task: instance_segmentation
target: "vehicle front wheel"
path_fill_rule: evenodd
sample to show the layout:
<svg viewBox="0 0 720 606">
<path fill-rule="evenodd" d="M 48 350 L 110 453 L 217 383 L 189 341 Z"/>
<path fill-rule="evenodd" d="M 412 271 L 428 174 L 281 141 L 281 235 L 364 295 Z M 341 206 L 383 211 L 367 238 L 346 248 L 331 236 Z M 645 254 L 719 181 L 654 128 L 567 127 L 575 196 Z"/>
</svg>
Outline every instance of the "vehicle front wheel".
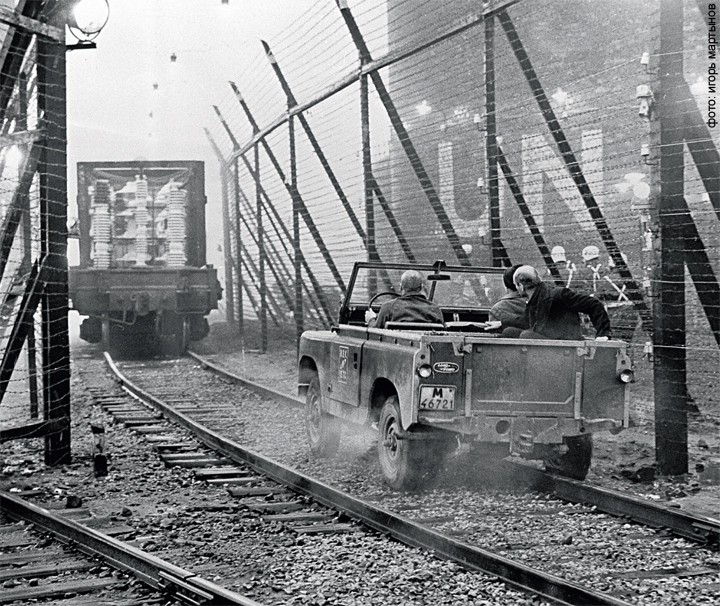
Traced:
<svg viewBox="0 0 720 606">
<path fill-rule="evenodd" d="M 310 449 L 313 455 L 320 457 L 332 457 L 338 452 L 341 434 L 341 426 L 337 419 L 325 412 L 322 405 L 322 395 L 318 376 L 316 374 L 310 382 L 306 396 L 305 415 L 305 425 Z"/>
<path fill-rule="evenodd" d="M 553 473 L 578 480 L 584 480 L 588 473 L 591 464 L 593 448 L 592 434 L 588 433 L 577 436 L 567 437 L 563 440 L 569 449 L 566 453 L 548 460 L 545 463 L 546 470 Z"/>
</svg>

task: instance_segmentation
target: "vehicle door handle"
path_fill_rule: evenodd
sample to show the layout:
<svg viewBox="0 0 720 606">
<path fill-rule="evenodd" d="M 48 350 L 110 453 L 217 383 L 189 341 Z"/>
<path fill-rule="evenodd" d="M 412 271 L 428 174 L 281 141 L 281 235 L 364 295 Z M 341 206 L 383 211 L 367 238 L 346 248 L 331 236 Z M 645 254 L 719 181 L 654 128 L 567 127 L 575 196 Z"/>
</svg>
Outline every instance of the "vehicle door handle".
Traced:
<svg viewBox="0 0 720 606">
<path fill-rule="evenodd" d="M 358 366 L 358 355 L 359 354 L 355 353 L 353 355 L 353 368 L 357 370 Z"/>
</svg>

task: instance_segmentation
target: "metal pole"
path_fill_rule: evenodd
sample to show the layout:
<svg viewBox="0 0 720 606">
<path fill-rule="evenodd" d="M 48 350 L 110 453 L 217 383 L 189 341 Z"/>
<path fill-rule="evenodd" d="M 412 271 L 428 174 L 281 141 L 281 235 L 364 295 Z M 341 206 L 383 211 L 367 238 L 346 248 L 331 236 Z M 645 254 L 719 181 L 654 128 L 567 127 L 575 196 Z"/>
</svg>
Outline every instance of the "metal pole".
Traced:
<svg viewBox="0 0 720 606">
<path fill-rule="evenodd" d="M 30 403 L 30 418 L 38 419 L 39 411 L 35 333 L 35 323 L 31 319 L 26 338 L 28 373 L 28 387 Z M 23 244 L 24 251 L 22 264 L 20 270 L 20 275 L 28 275 L 32 268 L 32 235 L 29 194 L 23 189 L 17 193 L 21 196 L 20 205 L 22 210 Z M 18 104 L 19 108 L 16 127 L 20 131 L 27 131 L 28 104 L 27 95 L 28 75 L 23 71 L 18 77 Z M 25 154 L 30 153 L 31 143 L 22 147 Z M 23 171 L 20 167 L 18 175 L 18 185 L 23 177 Z"/>
<path fill-rule="evenodd" d="M 261 353 L 265 353 L 267 349 L 267 297 L 264 264 L 264 239 L 262 217 L 262 202 L 260 182 L 260 164 L 259 147 L 257 144 L 254 149 L 254 157 L 256 193 L 256 217 L 259 266 L 258 272 L 259 276 L 260 314 L 259 314 L 261 337 L 260 346 L 259 348 Z"/>
<path fill-rule="evenodd" d="M 371 185 L 379 204 L 383 211 L 408 261 L 415 263 L 416 260 L 407 240 L 396 218 L 377 181 L 372 172 L 370 174 L 370 181 Z M 379 260 L 380 257 L 377 251 L 377 247 L 375 244 L 375 252 Z"/>
<path fill-rule="evenodd" d="M 314 151 L 334 189 L 358 235 L 365 244 L 366 239 L 366 235 L 355 214 L 349 201 L 346 196 L 306 118 L 302 113 L 298 113 L 297 118 L 301 125 Z M 280 67 L 269 46 L 265 41 L 261 41 L 271 66 L 283 89 L 286 95 L 288 104 L 288 115 L 291 115 L 292 110 L 297 106 L 297 102 L 287 81 L 284 76 Z"/>
<path fill-rule="evenodd" d="M 249 286 L 247 281 L 244 281 L 242 285 L 252 308 L 259 317 L 260 314 L 261 304 L 255 298 Z M 249 253 L 243 256 L 242 251 L 238 256 L 238 265 L 243 267 L 247 274 L 252 275 L 252 266 L 245 260 L 245 256 L 251 262 L 251 257 Z M 273 321 L 276 327 L 279 327 L 279 323 L 274 312 L 270 307 L 266 310 Z"/>
<path fill-rule="evenodd" d="M 291 312 L 295 309 L 293 299 L 290 295 L 286 283 L 287 273 L 283 274 L 277 268 L 284 269 L 284 267 L 277 251 L 274 246 L 273 242 L 266 237 L 263 246 L 265 254 L 266 265 L 270 270 L 287 307 Z M 246 212 L 242 212 L 239 215 L 251 241 L 257 246 L 259 245 L 258 239 L 256 235 L 257 230 L 255 225 L 249 219 Z M 241 211 L 247 211 L 247 204 L 244 202 Z M 234 229 L 239 230 L 241 225 L 237 225 Z M 272 291 L 268 289 L 268 296 Z M 269 254 L 272 250 L 273 255 Z M 263 230 L 264 235 L 266 230 Z"/>
<path fill-rule="evenodd" d="M 241 261 L 241 265 L 244 269 L 246 275 L 252 278 L 254 275 L 259 281 L 260 271 L 251 254 L 243 243 L 239 242 L 241 247 L 238 256 Z M 271 289 L 266 289 L 266 298 L 267 302 L 266 309 L 268 313 L 275 313 L 282 316 L 283 311 L 276 299 Z M 257 308 L 256 312 L 259 318 L 261 314 Z M 243 282 L 247 283 L 248 279 Z M 259 288 L 258 293 L 261 294 Z"/>
<path fill-rule="evenodd" d="M 362 75 L 360 79 L 360 104 L 362 143 L 362 157 L 366 226 L 367 242 L 367 261 L 377 260 L 374 206 L 374 180 L 372 172 L 372 163 L 370 133 L 369 108 L 369 88 L 367 75 Z M 371 297 L 377 292 L 377 281 L 375 273 L 371 272 L 368 277 L 368 292 Z"/>
<path fill-rule="evenodd" d="M 682 213 L 678 214 L 684 195 L 684 153 L 682 103 L 680 82 L 683 78 L 683 5 L 679 0 L 660 0 L 660 93 L 659 97 L 660 135 L 660 196 L 658 212 L 660 256 L 656 282 L 657 292 L 654 313 L 654 353 L 655 439 L 656 457 L 659 473 L 663 475 L 680 475 L 688 472 L 685 316 L 685 288 Z"/>
<path fill-rule="evenodd" d="M 229 182 L 228 173 L 229 172 L 224 159 L 218 147 L 207 128 L 204 131 L 220 163 L 221 195 L 223 222 L 223 248 L 225 282 L 226 321 L 231 328 L 235 329 L 234 302 L 234 282 L 232 274 L 232 258 L 230 234 L 229 200 L 228 191 Z"/>
<path fill-rule="evenodd" d="M 304 328 L 304 315 L 302 291 L 302 275 L 301 252 L 300 227 L 300 209 L 294 197 L 292 211 L 293 223 L 294 266 L 295 296 L 295 308 L 296 344 L 297 349 L 299 350 L 300 341 Z M 289 133 L 290 159 L 290 173 L 291 185 L 293 190 L 297 190 L 297 165 L 295 131 L 295 120 L 291 116 L 288 121 Z"/>
<path fill-rule="evenodd" d="M 294 203 L 296 198 L 301 211 L 301 215 L 311 235 L 315 241 L 321 253 L 339 288 L 344 295 L 346 291 L 346 286 L 324 241 L 298 189 L 293 189 L 291 183 L 287 178 L 271 148 L 265 138 L 261 138 L 255 145 L 262 144 L 266 153 L 280 180 L 285 186 L 287 191 Z M 249 107 L 234 83 L 230 82 L 238 100 L 255 133 L 259 132 L 258 126 Z"/>
<path fill-rule="evenodd" d="M 491 256 L 493 267 L 499 267 L 504 264 L 498 245 L 501 233 L 500 216 L 498 166 L 497 141 L 495 82 L 494 49 L 495 17 L 491 15 L 485 19 L 485 42 L 484 46 L 485 76 L 486 151 L 486 156 L 488 175 L 488 183 L 491 247 Z M 510 265 L 509 258 L 506 265 Z"/>
<path fill-rule="evenodd" d="M 554 280 L 557 285 L 564 285 L 564 282 L 552 258 L 551 253 L 538 226 L 530 209 L 525 200 L 521 189 L 514 175 L 500 146 L 496 145 L 497 160 L 512 194 L 540 252 Z"/>
<path fill-rule="evenodd" d="M 572 149 L 541 84 L 530 59 L 508 13 L 503 9 L 497 13 L 498 19 L 510 43 L 511 47 L 531 89 L 548 128 L 556 144 L 564 163 L 580 194 L 608 253 L 626 284 L 628 298 L 633 302 L 643 321 L 644 326 L 648 328 L 651 320 L 648 307 L 638 286 L 624 260 L 610 228 L 594 196 Z"/>
<path fill-rule="evenodd" d="M 286 253 L 290 259 L 294 259 L 295 253 L 291 254 L 287 247 L 287 242 L 294 242 L 294 238 L 280 216 L 277 210 L 260 183 L 261 191 L 265 202 L 264 206 L 267 216 L 270 220 L 281 244 Z M 328 306 L 325 294 L 306 258 L 300 249 L 299 254 L 300 261 L 311 284 L 315 299 L 318 316 L 321 316 L 320 312 L 322 311 L 325 317 L 325 326 L 328 328 L 332 325 L 333 317 Z M 254 179 L 255 173 L 251 163 L 247 159 L 245 155 L 241 155 L 250 176 Z M 310 296 L 310 290 L 305 286 L 308 296 Z M 292 196 L 294 206 L 296 202 Z M 299 211 L 302 213 L 302 206 Z M 282 235 L 278 232 L 282 230 Z"/>
<path fill-rule="evenodd" d="M 238 159 L 236 157 L 233 163 L 234 201 L 235 235 L 234 242 L 236 254 L 240 257 L 241 253 L 242 239 L 242 235 L 240 221 L 241 212 L 240 203 L 240 183 Z M 237 326 L 238 334 L 242 335 L 244 330 L 244 323 L 243 296 L 242 285 L 244 277 L 240 264 L 237 264 L 237 280 L 238 284 L 236 300 L 235 303 L 237 307 Z"/>
<path fill-rule="evenodd" d="M 38 92 L 38 113 L 45 130 L 46 138 L 40 165 L 41 249 L 46 254 L 50 276 L 42 296 L 43 388 L 44 405 L 47 411 L 46 420 L 61 419 L 68 421 L 63 429 L 45 437 L 45 463 L 51 465 L 71 463 L 70 420 L 70 357 L 68 331 L 67 232 L 66 67 L 65 44 L 39 36 L 37 46 Z M 65 28 L 59 11 L 55 11 L 50 23 Z"/>
</svg>

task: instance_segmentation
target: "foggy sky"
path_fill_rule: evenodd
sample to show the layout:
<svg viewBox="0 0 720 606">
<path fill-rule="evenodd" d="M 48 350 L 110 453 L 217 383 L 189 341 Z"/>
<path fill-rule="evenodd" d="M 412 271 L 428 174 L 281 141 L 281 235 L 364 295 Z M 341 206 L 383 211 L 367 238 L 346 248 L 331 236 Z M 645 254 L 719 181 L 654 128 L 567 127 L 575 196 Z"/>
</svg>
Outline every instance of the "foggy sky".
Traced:
<svg viewBox="0 0 720 606">
<path fill-rule="evenodd" d="M 76 216 L 76 164 L 82 161 L 173 160 L 200 160 L 205 161 L 207 205 L 207 260 L 220 269 L 224 260 L 217 247 L 222 241 L 221 203 L 218 162 L 203 131 L 217 120 L 212 108 L 228 90 L 228 83 L 241 68 L 243 56 L 258 50 L 261 38 L 272 42 L 313 5 L 322 0 L 232 0 L 225 6 L 218 0 L 110 0 L 110 19 L 96 40 L 97 48 L 67 52 L 68 181 L 69 216 Z M 67 45 L 76 40 L 68 33 Z"/>
</svg>

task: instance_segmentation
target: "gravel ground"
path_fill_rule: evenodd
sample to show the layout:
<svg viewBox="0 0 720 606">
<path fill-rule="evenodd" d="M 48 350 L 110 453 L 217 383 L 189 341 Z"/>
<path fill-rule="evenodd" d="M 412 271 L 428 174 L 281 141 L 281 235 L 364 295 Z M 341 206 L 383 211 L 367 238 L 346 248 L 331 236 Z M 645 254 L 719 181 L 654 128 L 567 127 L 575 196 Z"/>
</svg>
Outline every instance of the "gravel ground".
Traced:
<svg viewBox="0 0 720 606">
<path fill-rule="evenodd" d="M 92 437 L 88 429 L 90 422 L 108 423 L 108 417 L 96 406 L 89 406 L 77 371 L 73 375 L 73 464 L 51 469 L 42 465 L 42 440 L 14 441 L 3 445 L 0 488 L 45 486 L 52 504 L 61 507 L 69 495 L 77 495 L 100 515 L 114 515 L 137 526 L 139 535 L 156 536 L 144 545 L 183 559 L 181 565 L 198 568 L 223 559 L 228 569 L 239 573 L 237 590 L 252 589 L 265 597 L 266 604 L 524 604 L 524 598 L 499 583 L 486 581 L 444 562 L 413 557 L 404 545 L 380 546 L 377 537 L 368 536 L 365 550 L 342 544 L 348 537 L 329 537 L 311 545 L 296 543 L 279 534 L 279 543 L 255 535 L 254 523 L 229 523 L 220 513 L 211 531 L 189 510 L 218 500 L 218 493 L 195 481 L 187 470 L 167 469 L 135 434 L 117 426 L 110 435 L 111 473 L 107 478 L 95 478 L 92 472 Z M 720 518 L 720 491 L 696 472 L 675 480 L 661 478 L 649 483 L 633 483 L 625 476 L 653 460 L 653 428 L 645 426 L 633 428 L 617 436 L 597 436 L 595 460 L 588 480 L 596 484 L 625 490 L 652 500 L 670 500 L 684 509 L 696 509 Z M 243 350 L 221 325 L 214 325 L 212 337 L 193 348 L 200 353 L 214 352 L 214 361 L 249 379 L 292 394 L 296 392 L 294 343 L 276 337 L 270 354 Z M 690 431 L 691 469 L 720 457 L 720 440 L 717 429 L 697 419 Z M 367 447 L 373 436 L 357 432 L 344 447 L 336 463 L 339 470 L 357 468 L 375 469 L 378 457 Z M 297 430 L 302 409 L 283 410 L 282 421 L 298 445 L 297 465 L 307 473 L 326 467 L 306 457 L 302 432 Z M 568 546 L 567 557 L 583 567 L 582 549 L 603 550 L 602 536 L 576 529 L 574 546 Z M 530 565 L 537 554 L 522 550 L 522 525 L 507 535 L 505 548 Z M 651 601 L 672 604 L 688 604 L 677 585 L 659 589 L 654 583 Z M 361 492 L 388 499 L 388 491 L 376 473 L 368 473 Z M 270 426 L 266 437 L 257 427 L 248 440 L 250 447 L 272 444 Z M 676 556 L 668 553 L 664 561 L 688 562 L 687 549 L 679 544 Z M 166 540 L 181 531 L 195 534 L 170 546 Z M 245 541 L 227 541 L 228 537 L 257 538 L 247 548 Z M 429 504 L 425 514 L 442 511 L 442 491 L 435 511 Z M 328 556 L 330 549 L 346 549 L 343 557 Z M 0 423 L 13 426 L 12 415 L 6 414 Z M 629 546 L 638 527 L 628 529 Z M 378 562 L 384 558 L 389 562 L 387 571 Z M 624 555 L 608 553 L 609 562 Z M 458 488 L 458 478 L 446 478 Z M 289 454 L 278 449 L 277 458 Z M 21 406 L 15 413 L 27 413 Z"/>
<path fill-rule="evenodd" d="M 79 372 L 80 363 L 73 363 L 72 434 L 73 463 L 50 468 L 42 464 L 43 440 L 12 441 L 3 445 L 0 484 L 2 490 L 42 488 L 46 496 L 39 498 L 40 504 L 51 509 L 63 509 L 69 498 L 76 498 L 96 516 L 111 516 L 133 527 L 136 531 L 122 540 L 133 540 L 143 549 L 267 605 L 358 606 L 442 605 L 497 606 L 508 604 L 523 606 L 541 606 L 547 602 L 516 592 L 494 578 L 468 571 L 370 531 L 335 535 L 299 536 L 275 523 L 264 523 L 256 512 L 212 511 L 212 507 L 234 505 L 226 490 L 194 479 L 192 470 L 177 467 L 167 468 L 140 435 L 113 422 L 110 416 L 92 402 L 85 387 L 102 374 L 102 362 L 93 362 L 93 372 Z M 93 472 L 93 439 L 89 429 L 90 423 L 106 425 L 109 475 L 97 479 Z M 202 373 L 206 380 L 237 401 L 238 387 L 222 383 L 210 373 Z M 166 377 L 181 375 L 188 360 L 166 362 Z M 23 408 L 18 407 L 3 420 L 6 425 L 20 424 Z M 200 381 L 183 395 L 199 397 L 204 390 Z M 260 398 L 254 394 L 245 393 L 250 407 Z M 181 382 L 182 378 L 168 381 L 168 391 Z M 107 393 L 114 393 L 115 385 L 107 380 Z M 255 445 L 263 443 L 263 434 L 255 435 Z M 300 442 L 288 434 L 289 441 Z"/>
<path fill-rule="evenodd" d="M 471 455 L 462 453 L 446 464 L 440 478 L 433 486 L 418 493 L 397 493 L 382 483 L 371 432 L 344 431 L 340 451 L 332 460 L 319 460 L 308 456 L 304 435 L 302 406 L 279 406 L 271 399 L 248 395 L 239 388 L 232 401 L 233 411 L 213 418 L 203 417 L 210 427 L 287 465 L 387 509 L 397 512 L 471 544 L 497 552 L 541 570 L 580 582 L 595 589 L 612 593 L 634 604 L 710 604 L 720 598 L 716 585 L 720 584 L 720 559 L 716 553 L 637 524 L 629 524 L 583 506 L 565 504 L 549 496 L 528 492 L 524 485 L 513 483 L 499 466 L 496 470 L 480 465 Z M 151 374 L 147 365 L 137 374 L 137 365 L 121 365 L 121 369 L 142 387 L 177 397 L 188 391 L 183 384 L 191 378 L 193 400 L 201 411 L 217 400 L 227 387 L 223 381 L 185 360 L 180 360 Z M 681 577 L 666 574 L 669 567 L 692 572 Z"/>
</svg>

